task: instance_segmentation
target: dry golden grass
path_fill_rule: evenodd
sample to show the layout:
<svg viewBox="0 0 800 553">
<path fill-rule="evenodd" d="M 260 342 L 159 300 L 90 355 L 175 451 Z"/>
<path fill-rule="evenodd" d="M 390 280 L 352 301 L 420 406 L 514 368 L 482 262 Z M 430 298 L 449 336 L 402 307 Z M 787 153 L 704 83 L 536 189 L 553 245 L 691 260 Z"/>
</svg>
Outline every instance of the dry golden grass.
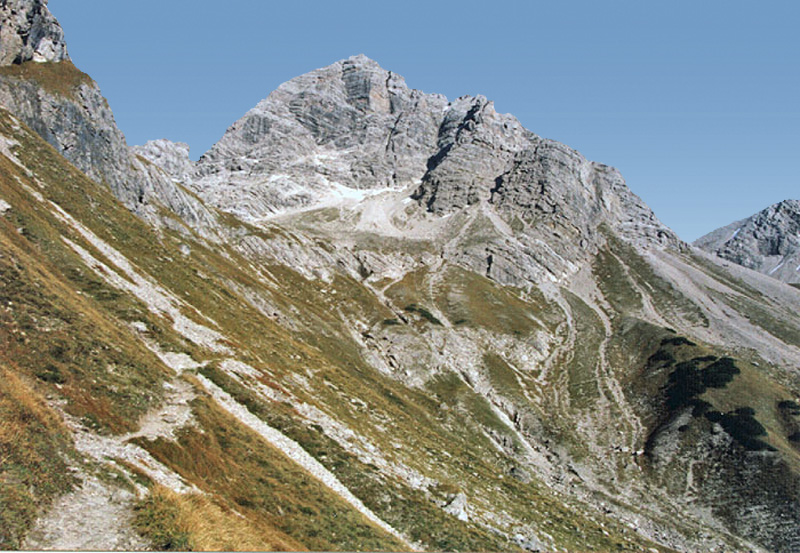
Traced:
<svg viewBox="0 0 800 553">
<path fill-rule="evenodd" d="M 49 432 L 53 433 L 66 434 L 66 430 L 61 420 L 46 404 L 43 399 L 16 374 L 4 367 L 0 367 L 0 412 L 3 416 L 0 422 L 0 447 L 13 441 L 19 440 L 26 427 L 33 423 L 39 423 Z"/>
<path fill-rule="evenodd" d="M 19 548 L 23 538 L 35 518 L 40 507 L 47 504 L 54 497 L 68 491 L 74 480 L 69 474 L 64 459 L 70 450 L 67 431 L 58 417 L 22 378 L 5 366 L 0 366 L 0 550 Z"/>
<path fill-rule="evenodd" d="M 69 98 L 74 97 L 74 91 L 83 83 L 91 83 L 92 79 L 87 75 L 79 70 L 69 61 L 40 63 L 31 61 L 21 64 L 16 64 L 0 68 L 0 76 L 9 77 L 36 82 L 46 90 L 51 93 Z"/>
<path fill-rule="evenodd" d="M 150 495 L 140 508 L 137 524 L 144 535 L 153 539 L 155 547 L 169 549 L 187 549 L 193 551 L 293 551 L 306 549 L 301 544 L 277 529 L 265 528 L 263 524 L 257 525 L 243 516 L 222 507 L 206 496 L 196 494 L 180 495 L 160 485 L 152 489 Z"/>
</svg>

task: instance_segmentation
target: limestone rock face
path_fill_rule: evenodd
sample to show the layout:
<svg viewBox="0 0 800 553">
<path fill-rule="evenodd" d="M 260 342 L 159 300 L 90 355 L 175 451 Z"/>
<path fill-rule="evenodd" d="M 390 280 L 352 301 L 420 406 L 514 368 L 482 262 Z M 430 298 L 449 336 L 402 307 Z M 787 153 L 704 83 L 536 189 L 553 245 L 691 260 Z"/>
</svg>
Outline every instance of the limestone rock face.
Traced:
<svg viewBox="0 0 800 553">
<path fill-rule="evenodd" d="M 1 0 L 0 5 L 0 66 L 23 63 L 27 61 L 46 62 L 57 62 L 69 59 L 63 31 L 60 25 L 47 8 L 47 0 Z"/>
<path fill-rule="evenodd" d="M 424 175 L 426 161 L 435 151 L 441 115 L 448 103 L 444 97 L 409 89 L 402 77 L 383 69 L 375 62 L 363 56 L 356 56 L 296 78 L 282 85 L 232 126 L 223 137 L 199 162 L 195 190 L 214 205 L 250 218 L 256 218 L 281 210 L 311 205 L 342 186 L 354 189 L 400 187 L 419 180 Z"/>
<path fill-rule="evenodd" d="M 695 245 L 728 260 L 771 276 L 785 282 L 794 283 L 800 282 L 800 200 L 786 200 L 771 206 L 748 218 L 718 229 L 698 239 Z"/>
<path fill-rule="evenodd" d="M 464 96 L 450 102 L 442 96 L 409 89 L 402 78 L 363 56 L 356 56 L 296 78 L 280 86 L 228 130 L 219 142 L 198 161 L 190 186 L 205 202 L 250 221 L 260 221 L 272 216 L 331 205 L 343 198 L 360 200 L 385 191 L 405 194 L 404 201 L 414 200 L 428 219 L 440 222 L 455 214 L 463 232 L 448 224 L 437 225 L 441 239 L 449 242 L 442 256 L 505 284 L 524 286 L 544 278 L 558 279 L 577 270 L 604 243 L 599 229 L 604 224 L 634 242 L 680 245 L 679 240 L 626 185 L 617 170 L 587 160 L 574 150 L 556 142 L 539 138 L 512 116 L 498 113 L 485 97 Z M 375 224 L 376 211 L 397 212 L 385 202 L 374 202 L 367 217 Z M 406 220 L 402 232 L 425 227 Z"/>
<path fill-rule="evenodd" d="M 67 95 L 48 90 L 35 82 L 13 77 L 0 77 L 0 104 L 32 128 L 75 166 L 96 181 L 107 184 L 118 198 L 131 210 L 153 222 L 159 222 L 158 205 L 164 206 L 186 220 L 201 227 L 213 226 L 214 216 L 195 198 L 176 187 L 167 174 L 144 158 L 138 158 L 127 144 L 123 134 L 116 125 L 113 114 L 97 85 L 88 79 L 76 87 Z M 73 67 L 63 66 L 62 71 L 78 71 Z"/>
<path fill-rule="evenodd" d="M 151 140 L 142 146 L 134 146 L 133 150 L 136 155 L 140 156 L 161 169 L 175 182 L 184 183 L 189 180 L 194 168 L 194 164 L 189 157 L 189 145 L 184 143 L 176 143 L 165 139 Z"/>
<path fill-rule="evenodd" d="M 419 189 L 415 193 L 415 198 L 425 203 L 430 211 L 439 214 L 446 214 L 475 203 L 489 200 L 497 178 L 507 170 L 516 153 L 529 146 L 533 147 L 540 139 L 526 129 L 513 117 L 496 113 L 491 102 L 480 96 L 460 98 L 450 104 L 440 124 L 436 147 L 438 152 L 428 161 L 428 170 Z"/>
<path fill-rule="evenodd" d="M 138 158 L 127 144 L 124 136 L 117 126 L 112 112 L 96 83 L 75 68 L 69 61 L 62 28 L 48 9 L 46 0 L 0 0 L 0 66 L 38 62 L 53 62 L 43 68 L 44 78 L 26 78 L 24 73 L 10 72 L 0 76 L 0 105 L 27 124 L 75 166 L 96 181 L 107 185 L 128 208 L 152 222 L 182 228 L 182 224 L 162 215 L 161 207 L 165 207 L 186 222 L 194 225 L 207 235 L 215 223 L 215 217 L 198 200 L 176 186 L 170 177 L 172 168 L 162 169 L 151 163 L 146 155 Z M 73 83 L 64 86 L 52 83 Z"/>
</svg>

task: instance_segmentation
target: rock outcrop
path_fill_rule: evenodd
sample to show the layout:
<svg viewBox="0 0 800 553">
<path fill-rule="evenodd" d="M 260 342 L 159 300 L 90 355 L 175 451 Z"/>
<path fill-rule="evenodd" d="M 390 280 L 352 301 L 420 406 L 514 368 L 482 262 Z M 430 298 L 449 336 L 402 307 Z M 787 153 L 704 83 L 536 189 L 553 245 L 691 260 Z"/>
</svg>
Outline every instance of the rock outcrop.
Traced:
<svg viewBox="0 0 800 553">
<path fill-rule="evenodd" d="M 283 210 L 312 205 L 342 186 L 356 189 L 401 188 L 417 181 L 423 176 L 428 158 L 434 154 L 441 116 L 448 104 L 444 97 L 409 89 L 402 77 L 383 69 L 375 62 L 363 56 L 356 56 L 296 78 L 282 85 L 232 126 L 215 146 L 200 159 L 194 189 L 213 205 L 249 218 L 257 218 Z"/>
<path fill-rule="evenodd" d="M 141 146 L 134 146 L 133 150 L 136 155 L 140 156 L 164 171 L 169 178 L 178 183 L 184 183 L 189 182 L 194 166 L 189 156 L 189 145 L 184 143 L 176 143 L 165 139 L 151 140 Z"/>
<path fill-rule="evenodd" d="M 711 232 L 695 241 L 696 246 L 730 261 L 789 283 L 800 283 L 800 200 L 786 200 L 770 206 L 750 217 L 736 222 Z"/>
<path fill-rule="evenodd" d="M 577 152 L 559 143 L 538 137 L 512 116 L 497 113 L 492 102 L 481 96 L 464 96 L 450 102 L 445 97 L 409 89 L 402 77 L 381 68 L 376 62 L 360 54 L 286 82 L 233 125 L 210 151 L 200 158 L 190 186 L 205 202 L 250 221 L 331 204 L 342 198 L 361 198 L 383 191 L 402 192 L 437 221 L 462 211 L 485 221 L 477 225 L 488 228 L 484 242 L 452 240 L 443 256 L 506 284 L 526 286 L 543 278 L 560 278 L 581 266 L 604 243 L 599 228 L 605 223 L 634 242 L 680 245 L 679 240 L 626 185 L 617 170 L 588 161 Z M 450 234 L 468 236 L 448 225 L 440 225 L 442 241 Z"/>
<path fill-rule="evenodd" d="M 0 66 L 23 63 L 28 61 L 43 62 L 61 62 L 69 58 L 62 28 L 47 8 L 47 0 L 1 0 L 0 5 Z"/>
<path fill-rule="evenodd" d="M 20 71 L 0 71 L 0 104 L 33 129 L 74 165 L 97 182 L 105 183 L 128 208 L 152 222 L 180 229 L 184 226 L 177 218 L 194 226 L 209 236 L 215 224 L 215 217 L 201 202 L 174 184 L 167 174 L 131 150 L 116 123 L 112 111 L 96 83 L 73 66 L 67 56 L 61 28 L 47 9 L 46 2 L 39 0 L 16 0 L 3 3 L 3 53 Z M 46 60 L 34 71 L 25 71 L 25 65 Z M 164 217 L 161 207 L 171 211 L 176 217 Z"/>
</svg>

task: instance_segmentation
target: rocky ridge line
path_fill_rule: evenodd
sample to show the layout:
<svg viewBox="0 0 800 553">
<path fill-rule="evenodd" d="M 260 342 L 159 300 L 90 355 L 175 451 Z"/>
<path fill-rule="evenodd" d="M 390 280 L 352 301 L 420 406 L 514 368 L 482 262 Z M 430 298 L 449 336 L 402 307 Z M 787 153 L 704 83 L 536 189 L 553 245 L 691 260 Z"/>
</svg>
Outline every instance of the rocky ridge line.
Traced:
<svg viewBox="0 0 800 553">
<path fill-rule="evenodd" d="M 73 66 L 68 57 L 61 26 L 49 11 L 45 0 L 3 0 L 0 4 L 0 66 L 23 66 L 30 63 L 42 62 L 41 79 L 25 77 L 25 73 L 0 72 L 0 104 L 34 130 L 77 168 L 99 183 L 105 183 L 128 208 L 153 224 L 168 226 L 185 233 L 184 222 L 208 237 L 213 237 L 217 218 L 201 202 L 175 184 L 164 172 L 131 149 L 117 126 L 112 112 L 96 83 Z M 72 83 L 66 90 L 54 83 Z M 164 216 L 162 208 L 166 209 L 175 216 Z"/>
<path fill-rule="evenodd" d="M 772 205 L 748 218 L 735 222 L 711 232 L 696 240 L 694 245 L 739 265 L 755 270 L 787 283 L 800 283 L 800 200 L 786 200 Z"/>
</svg>

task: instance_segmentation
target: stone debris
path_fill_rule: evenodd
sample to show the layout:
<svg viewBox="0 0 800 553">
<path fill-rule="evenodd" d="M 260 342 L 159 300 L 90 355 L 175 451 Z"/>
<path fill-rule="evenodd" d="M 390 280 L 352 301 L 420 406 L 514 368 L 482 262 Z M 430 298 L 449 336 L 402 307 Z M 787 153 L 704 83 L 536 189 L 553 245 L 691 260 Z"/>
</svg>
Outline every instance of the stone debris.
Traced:
<svg viewBox="0 0 800 553">
<path fill-rule="evenodd" d="M 132 526 L 133 515 L 132 506 L 136 498 L 132 492 L 105 484 L 93 476 L 85 476 L 83 482 L 78 489 L 59 498 L 44 516 L 39 518 L 23 544 L 23 550 L 90 551 L 135 551 L 152 549 L 149 543 L 138 534 Z"/>
<path fill-rule="evenodd" d="M 449 513 L 458 519 L 465 522 L 469 522 L 469 516 L 467 510 L 468 505 L 466 496 L 463 492 L 459 492 L 444 508 L 445 512 Z"/>
</svg>

